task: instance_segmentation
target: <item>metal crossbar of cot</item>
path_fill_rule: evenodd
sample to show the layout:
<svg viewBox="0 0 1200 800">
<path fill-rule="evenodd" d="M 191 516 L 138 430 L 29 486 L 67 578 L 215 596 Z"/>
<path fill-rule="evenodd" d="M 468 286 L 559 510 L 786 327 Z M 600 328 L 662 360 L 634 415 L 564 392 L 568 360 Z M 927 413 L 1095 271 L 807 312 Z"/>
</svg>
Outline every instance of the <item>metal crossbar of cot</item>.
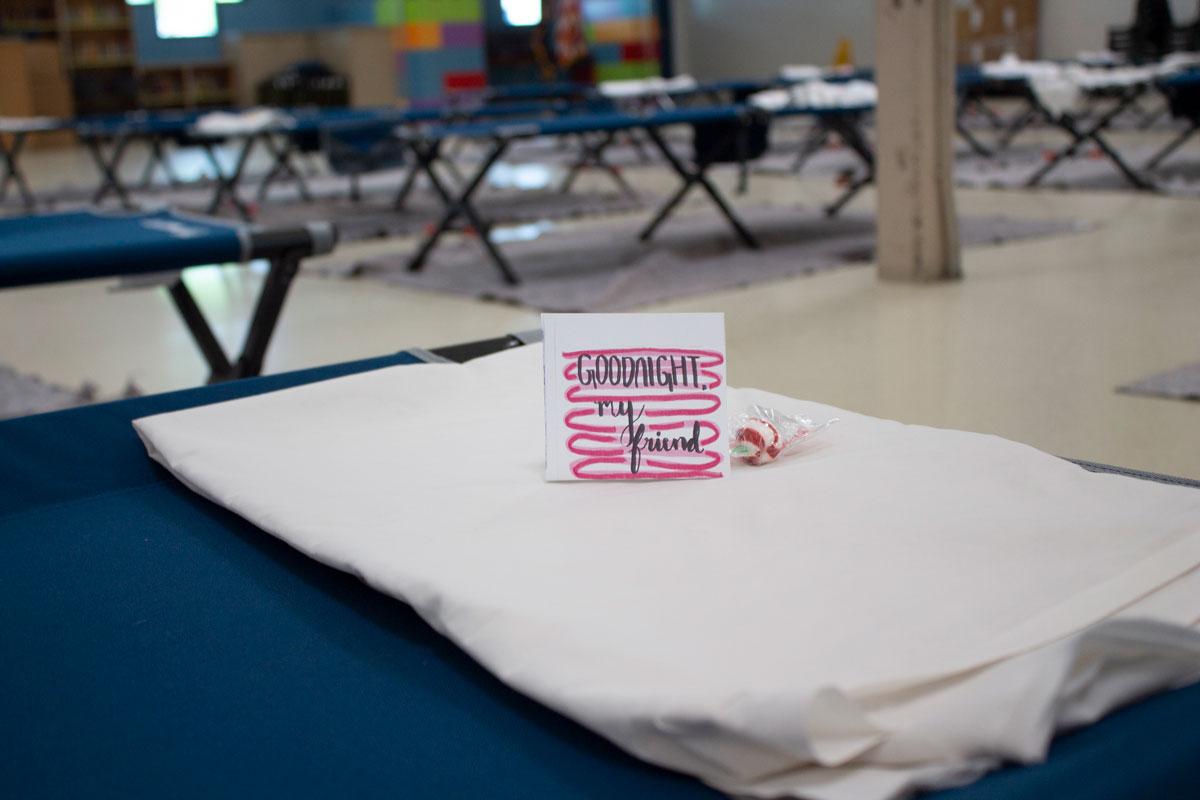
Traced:
<svg viewBox="0 0 1200 800">
<path fill-rule="evenodd" d="M 1192 70 L 1156 82 L 1156 86 L 1168 102 L 1168 107 L 1172 114 L 1186 122 L 1186 127 L 1178 132 L 1175 136 L 1161 147 L 1143 166 L 1143 170 L 1148 173 L 1156 169 L 1181 147 L 1200 131 L 1200 72 Z"/>
<path fill-rule="evenodd" d="M 793 167 L 793 172 L 799 172 L 810 155 L 836 137 L 856 155 L 865 169 L 859 176 L 851 178 L 839 196 L 822 209 L 827 217 L 836 216 L 861 190 L 874 181 L 875 173 L 875 158 L 874 149 L 865 132 L 865 118 L 868 112 L 863 109 L 830 109 L 815 116 L 815 123 Z"/>
<path fill-rule="evenodd" d="M 0 135 L 0 195 L 0 202 L 7 198 L 10 184 L 15 186 L 25 210 L 33 210 L 36 205 L 36 199 L 20 166 L 20 157 L 25 146 L 28 132 L 21 130 Z M 7 135 L 9 141 L 5 141 Z"/>
<path fill-rule="evenodd" d="M 1054 114 L 1037 100 L 1033 99 L 1045 117 L 1068 136 L 1069 141 L 1051 155 L 1026 181 L 1025 187 L 1036 187 L 1063 161 L 1078 154 L 1080 148 L 1089 143 L 1094 144 L 1132 186 L 1142 191 L 1153 191 L 1156 187 L 1146 175 L 1128 163 L 1122 155 L 1105 137 L 1114 120 L 1128 109 L 1150 90 L 1149 84 L 1136 84 L 1105 91 L 1104 95 L 1113 101 L 1108 109 L 1086 121 L 1071 113 Z"/>
<path fill-rule="evenodd" d="M 261 373 L 266 351 L 276 328 L 285 300 L 303 259 L 310 251 L 293 247 L 257 254 L 269 261 L 269 269 L 253 311 L 240 351 L 235 357 L 231 357 L 217 339 L 208 321 L 180 275 L 168 287 L 169 296 L 210 369 L 208 384 L 255 376 Z"/>
<path fill-rule="evenodd" d="M 259 180 L 255 195 L 259 203 L 265 200 L 272 185 L 282 179 L 291 180 L 296 186 L 303 200 L 311 203 L 312 196 L 305 178 L 297 162 L 300 151 L 295 132 L 289 129 L 272 127 L 242 132 L 208 136 L 193 134 L 193 138 L 202 148 L 215 176 L 214 187 L 205 212 L 216 214 L 224 204 L 228 202 L 243 220 L 248 221 L 253 218 L 252 206 L 242 197 L 242 188 L 246 178 L 246 168 L 256 148 L 264 149 L 270 158 L 270 165 L 267 171 Z M 235 142 L 236 154 L 230 167 L 223 164 L 218 154 L 218 147 L 231 141 Z"/>
<path fill-rule="evenodd" d="M 146 189 L 151 186 L 156 173 L 161 171 L 171 186 L 177 186 L 181 183 L 170 166 L 170 144 L 185 134 L 192 118 L 182 118 L 174 122 L 153 121 L 148 123 L 135 120 L 116 124 L 85 123 L 76 127 L 76 134 L 89 154 L 100 176 L 100 181 L 92 197 L 92 204 L 100 205 L 113 195 L 123 208 L 130 209 L 135 207 L 131 194 L 131 186 L 122 179 L 121 170 L 132 144 L 144 143 L 149 151 L 137 188 Z"/>
<path fill-rule="evenodd" d="M 962 81 L 958 87 L 955 120 L 956 132 L 976 154 L 986 158 L 997 156 L 1007 151 L 1018 137 L 1031 126 L 1045 119 L 1046 115 L 1024 79 L 1005 78 Z M 973 112 L 977 112 L 983 116 L 991 130 L 991 141 L 986 142 L 966 125 L 966 117 Z M 1007 115 L 1002 114 L 991 106 L 988 101 L 997 99 L 1013 100 L 1018 103 L 1018 108 Z"/>
</svg>

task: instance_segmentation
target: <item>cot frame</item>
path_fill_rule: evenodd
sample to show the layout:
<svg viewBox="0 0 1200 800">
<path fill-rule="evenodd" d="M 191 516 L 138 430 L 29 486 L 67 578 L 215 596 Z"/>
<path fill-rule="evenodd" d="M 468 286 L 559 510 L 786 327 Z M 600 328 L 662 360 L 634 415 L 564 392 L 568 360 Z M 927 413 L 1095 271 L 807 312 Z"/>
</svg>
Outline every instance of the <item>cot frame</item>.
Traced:
<svg viewBox="0 0 1200 800">
<path fill-rule="evenodd" d="M 1080 148 L 1089 142 L 1093 142 L 1132 186 L 1140 191 L 1153 191 L 1156 187 L 1147 177 L 1131 166 L 1103 135 L 1110 128 L 1113 121 L 1136 103 L 1151 88 L 1147 83 L 1128 86 L 1103 91 L 1104 96 L 1116 99 L 1112 106 L 1091 121 L 1081 122 L 1079 116 L 1068 113 L 1055 115 L 1033 97 L 1042 114 L 1069 137 L 1068 143 L 1052 153 L 1045 163 L 1029 176 L 1024 184 L 1026 188 L 1035 188 L 1064 160 L 1077 154 Z"/>
<path fill-rule="evenodd" d="M 0 134 L 0 202 L 6 200 L 10 183 L 15 185 L 25 209 L 31 212 L 36 206 L 36 199 L 20 166 L 19 159 L 26 143 L 28 131 L 18 130 Z M 5 135 L 11 137 L 11 143 L 5 143 Z"/>
<path fill-rule="evenodd" d="M 168 143 L 177 134 L 136 129 L 135 123 L 127 127 L 121 126 L 113 130 L 90 129 L 86 126 L 77 130 L 77 135 L 84 145 L 100 175 L 100 181 L 91 198 L 92 205 L 101 205 L 110 195 L 114 195 L 123 209 L 136 209 L 130 193 L 132 187 L 120 178 L 120 168 L 128 154 L 130 145 L 139 142 L 145 142 L 150 151 L 140 179 L 135 188 L 145 190 L 151 187 L 156 170 L 161 170 L 172 187 L 180 186 L 181 182 L 170 166 Z M 181 127 L 178 133 L 183 134 L 185 129 Z"/>
<path fill-rule="evenodd" d="M 490 238 L 494 224 L 480 213 L 473 203 L 474 196 L 481 187 L 488 171 L 508 150 L 515 141 L 541 135 L 541 130 L 537 123 L 498 126 L 488 138 L 490 144 L 485 156 L 455 193 L 437 173 L 434 167 L 440 160 L 440 145 L 454 135 L 453 128 L 447 136 L 430 137 L 417 133 L 406 140 L 415 160 L 401 186 L 397 201 L 400 205 L 411 190 L 418 172 L 426 176 L 443 205 L 443 212 L 438 221 L 427 233 L 406 267 L 412 273 L 423 269 L 432 250 L 461 216 L 468 224 L 468 230 L 476 235 L 489 259 L 508 285 L 518 285 L 520 279 L 510 262 Z M 605 133 L 601 150 L 611 144 L 618 132 L 636 130 L 644 132 L 680 178 L 681 184 L 674 195 L 665 202 L 638 235 L 641 241 L 648 241 L 693 186 L 699 185 L 711 199 L 744 245 L 753 249 L 760 247 L 760 243 L 739 218 L 707 176 L 707 172 L 714 162 L 702 157 L 689 167 L 671 150 L 657 128 L 674 123 L 656 124 L 653 117 L 640 118 L 630 116 L 627 123 L 616 128 L 604 127 L 591 133 Z M 746 127 L 738 125 L 739 133 Z"/>
</svg>

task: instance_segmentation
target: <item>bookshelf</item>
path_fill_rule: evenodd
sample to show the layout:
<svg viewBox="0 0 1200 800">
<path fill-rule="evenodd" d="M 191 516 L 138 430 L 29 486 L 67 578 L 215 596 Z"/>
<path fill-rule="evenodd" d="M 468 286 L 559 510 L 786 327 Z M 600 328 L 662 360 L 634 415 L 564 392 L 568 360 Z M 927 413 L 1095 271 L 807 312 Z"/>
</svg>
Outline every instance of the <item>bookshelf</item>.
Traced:
<svg viewBox="0 0 1200 800">
<path fill-rule="evenodd" d="M 0 36 L 13 36 L 25 40 L 57 43 L 60 52 L 62 68 L 66 73 L 74 101 L 75 112 L 81 115 L 127 111 L 133 109 L 198 108 L 231 105 L 235 99 L 234 68 L 227 62 L 138 65 L 130 11 L 125 0 L 0 0 Z"/>
<path fill-rule="evenodd" d="M 31 39 L 56 38 L 58 34 L 57 0 L 4 0 L 0 5 L 0 34 Z"/>
<path fill-rule="evenodd" d="M 146 66 L 138 69 L 138 97 L 140 106 L 150 109 L 175 108 L 201 108 L 234 105 L 233 67 L 225 62 L 204 62 L 183 64 Z"/>
<path fill-rule="evenodd" d="M 128 8 L 124 0 L 57 0 L 58 37 L 64 56 L 64 62 L 71 77 L 76 109 L 79 114 L 106 113 L 125 111 L 135 108 L 137 103 L 134 69 L 135 48 Z"/>
</svg>

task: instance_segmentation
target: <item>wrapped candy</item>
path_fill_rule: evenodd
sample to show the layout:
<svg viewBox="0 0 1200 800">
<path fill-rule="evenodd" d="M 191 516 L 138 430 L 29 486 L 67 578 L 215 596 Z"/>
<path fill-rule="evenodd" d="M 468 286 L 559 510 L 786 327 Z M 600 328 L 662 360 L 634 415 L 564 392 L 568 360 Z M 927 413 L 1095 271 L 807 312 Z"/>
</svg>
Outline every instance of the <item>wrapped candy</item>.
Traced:
<svg viewBox="0 0 1200 800">
<path fill-rule="evenodd" d="M 754 405 L 746 413 L 734 414 L 732 422 L 731 456 L 755 466 L 769 463 L 782 456 L 797 452 L 799 445 L 838 420 L 834 419 L 818 424 L 804 417 L 783 414 L 775 409 Z"/>
</svg>

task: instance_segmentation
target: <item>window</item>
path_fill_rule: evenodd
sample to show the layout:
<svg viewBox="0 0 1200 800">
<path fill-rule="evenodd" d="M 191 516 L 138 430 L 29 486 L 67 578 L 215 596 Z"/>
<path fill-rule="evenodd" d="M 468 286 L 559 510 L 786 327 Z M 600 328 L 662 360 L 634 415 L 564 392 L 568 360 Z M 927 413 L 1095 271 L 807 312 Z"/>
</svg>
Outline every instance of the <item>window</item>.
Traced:
<svg viewBox="0 0 1200 800">
<path fill-rule="evenodd" d="M 214 0 L 155 0 L 156 33 L 161 38 L 195 38 L 215 36 L 218 30 L 217 10 Z"/>
<path fill-rule="evenodd" d="M 505 22 L 511 26 L 534 26 L 542 23 L 542 0 L 501 0 L 501 7 Z"/>
<path fill-rule="evenodd" d="M 242 0 L 126 0 L 128 5 L 149 5 L 153 3 L 157 36 L 161 38 L 199 38 L 216 36 L 218 29 L 217 4 L 238 3 Z"/>
</svg>

